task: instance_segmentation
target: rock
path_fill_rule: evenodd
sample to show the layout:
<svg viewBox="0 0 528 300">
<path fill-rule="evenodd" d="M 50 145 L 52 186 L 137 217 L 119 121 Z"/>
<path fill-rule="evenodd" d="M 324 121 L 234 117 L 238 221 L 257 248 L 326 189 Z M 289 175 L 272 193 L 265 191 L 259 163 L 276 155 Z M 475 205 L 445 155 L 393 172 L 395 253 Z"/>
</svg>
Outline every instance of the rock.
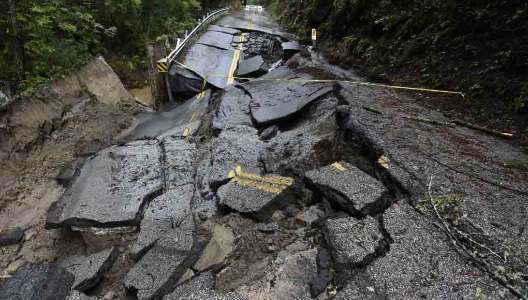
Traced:
<svg viewBox="0 0 528 300">
<path fill-rule="evenodd" d="M 17 272 L 18 270 L 19 269 L 27 263 L 23 258 L 21 258 L 14 261 L 9 264 L 6 270 L 7 273 L 11 275 Z"/>
<path fill-rule="evenodd" d="M 212 236 L 209 242 L 203 251 L 199 259 L 194 265 L 193 269 L 199 272 L 202 272 L 213 267 L 217 266 L 222 264 L 226 258 L 230 255 L 233 250 L 235 237 L 231 229 L 225 226 L 216 224 L 212 230 Z"/>
<path fill-rule="evenodd" d="M 252 126 L 252 122 L 250 114 L 249 104 L 251 100 L 251 96 L 248 94 L 241 88 L 235 86 L 227 88 L 225 93 L 221 96 L 219 105 L 217 109 L 214 113 L 213 122 L 213 129 L 218 130 L 223 130 L 230 127 L 243 126 L 250 127 Z"/>
<path fill-rule="evenodd" d="M 285 255 L 283 264 L 276 273 L 276 279 L 272 299 L 282 300 L 297 299 L 311 299 L 310 288 L 310 284 L 314 279 L 317 273 L 317 267 L 316 263 L 317 249 L 310 249 Z"/>
<path fill-rule="evenodd" d="M 49 265 L 31 265 L 19 269 L 14 276 L 0 283 L 0 299 L 35 300 L 33 299 L 46 300 L 57 300 L 66 299 L 70 292 L 70 289 L 74 281 L 73 275 L 61 268 Z"/>
<path fill-rule="evenodd" d="M 73 226 L 80 228 L 87 227 L 112 227 L 135 226 L 139 225 L 145 203 L 155 195 L 159 194 L 164 184 L 164 180 L 161 170 L 161 152 L 157 141 L 138 141 L 121 146 L 113 146 L 102 151 L 88 161 L 82 168 L 80 174 L 72 185 L 58 201 L 50 206 L 46 223 L 46 228 L 50 229 L 57 228 L 66 228 Z"/>
<path fill-rule="evenodd" d="M 194 186 L 189 184 L 170 190 L 153 200 L 149 205 L 145 212 L 144 217 L 141 222 L 140 232 L 136 241 L 133 246 L 131 251 L 134 256 L 138 258 L 142 256 L 157 240 L 171 234 L 175 235 L 175 230 L 182 233 L 184 236 L 188 236 L 188 230 L 192 230 L 192 227 L 184 227 L 179 230 L 182 225 L 192 225 L 184 222 L 191 215 L 190 205 L 194 191 Z M 189 242 L 192 242 L 191 236 L 189 236 Z"/>
<path fill-rule="evenodd" d="M 20 242 L 24 236 L 24 230 L 20 228 L 16 228 L 9 230 L 1 232 L 0 233 L 0 247 L 12 245 L 16 244 Z"/>
<path fill-rule="evenodd" d="M 212 168 L 209 181 L 212 186 L 217 186 L 228 181 L 228 175 L 229 171 L 235 170 L 238 165 L 248 172 L 259 174 L 261 173 L 261 166 L 260 159 L 263 148 L 263 142 L 258 139 L 257 132 L 254 128 L 240 126 L 223 131 L 218 138 L 213 139 L 212 144 Z"/>
<path fill-rule="evenodd" d="M 229 293 L 225 295 L 220 294 L 214 291 L 214 275 L 210 272 L 206 272 L 196 277 L 190 281 L 179 286 L 170 294 L 165 297 L 164 300 L 245 300 L 245 298 L 233 293 Z"/>
<path fill-rule="evenodd" d="M 279 83 L 275 81 L 271 83 L 265 81 L 257 82 L 245 86 L 253 96 L 250 106 L 251 114 L 256 124 L 260 126 L 273 124 L 289 118 L 293 115 L 297 113 L 307 105 L 332 93 L 334 89 L 333 86 L 317 84 L 303 84 L 289 83 L 286 79 L 284 83 Z"/>
<path fill-rule="evenodd" d="M 258 77 L 263 75 L 267 73 L 269 68 L 268 64 L 264 60 L 261 56 L 254 56 L 254 57 L 241 61 L 239 64 L 237 72 L 237 76 L 242 77 Z"/>
<path fill-rule="evenodd" d="M 129 290 L 136 291 L 139 299 L 155 299 L 167 294 L 172 290 L 189 267 L 193 265 L 198 257 L 199 253 L 198 249 L 202 250 L 203 246 L 195 243 L 193 234 L 194 228 L 194 223 L 190 214 L 179 225 L 170 232 L 158 239 L 152 247 L 134 266 L 127 274 L 125 280 L 125 285 Z"/>
<path fill-rule="evenodd" d="M 325 238 L 331 249 L 332 255 L 334 259 L 336 269 L 339 271 L 353 267 L 359 267 L 368 263 L 374 259 L 378 253 L 380 253 L 385 245 L 383 236 L 379 229 L 379 224 L 375 219 L 368 217 L 363 220 L 358 220 L 352 217 L 345 218 L 330 219 L 325 222 L 324 227 Z"/>
<path fill-rule="evenodd" d="M 267 141 L 271 139 L 277 135 L 278 131 L 278 126 L 274 125 L 267 128 L 260 134 L 260 138 L 264 141 Z"/>
<path fill-rule="evenodd" d="M 305 178 L 316 188 L 321 192 L 330 200 L 334 202 L 350 213 L 356 216 L 371 214 L 381 211 L 388 205 L 382 197 L 387 191 L 384 185 L 356 167 L 346 162 L 340 162 L 315 170 L 310 171 L 305 174 Z"/>
<path fill-rule="evenodd" d="M 103 57 L 99 56 L 80 69 L 77 76 L 81 84 L 86 90 L 88 92 L 94 95 L 102 103 L 114 105 L 124 101 L 131 101 L 133 98 L 125 88 L 117 75 L 106 62 Z"/>
<path fill-rule="evenodd" d="M 324 211 L 319 208 L 319 206 L 315 205 L 310 207 L 306 210 L 298 214 L 295 218 L 296 222 L 301 225 L 306 226 L 310 226 L 314 224 L 318 221 L 325 215 Z"/>
<path fill-rule="evenodd" d="M 115 248 L 110 248 L 86 257 L 84 256 L 75 256 L 67 257 L 61 260 L 58 265 L 74 275 L 75 281 L 72 288 L 81 292 L 85 292 L 97 285 L 105 273 L 109 271 L 119 254 L 118 250 Z"/>
<path fill-rule="evenodd" d="M 406 203 L 390 207 L 384 215 L 384 226 L 393 241 L 390 246 L 390 251 L 383 256 L 370 263 L 362 272 L 352 271 L 355 275 L 350 283 L 339 295 L 336 299 L 351 299 L 352 295 L 359 295 L 358 298 L 374 299 L 376 294 L 391 299 L 472 299 L 478 290 L 489 299 L 514 298 L 503 287 L 489 278 L 487 274 L 476 268 L 458 254 L 452 247 L 451 243 L 446 235 Z"/>
<path fill-rule="evenodd" d="M 272 233 L 279 230 L 279 226 L 275 223 L 257 223 L 253 228 L 256 230 L 267 233 Z"/>
<path fill-rule="evenodd" d="M 329 250 L 325 248 L 319 247 L 317 254 L 317 276 L 310 283 L 310 290 L 313 297 L 316 297 L 323 293 L 332 280 L 333 278 L 332 271 L 332 258 Z"/>
</svg>

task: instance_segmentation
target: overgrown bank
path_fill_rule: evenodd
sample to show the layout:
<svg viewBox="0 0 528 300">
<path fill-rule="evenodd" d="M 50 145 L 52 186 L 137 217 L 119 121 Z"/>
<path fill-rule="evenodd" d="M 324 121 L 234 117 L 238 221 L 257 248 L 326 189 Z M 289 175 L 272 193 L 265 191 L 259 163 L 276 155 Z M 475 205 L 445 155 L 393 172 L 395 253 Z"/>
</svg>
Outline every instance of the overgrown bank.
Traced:
<svg viewBox="0 0 528 300">
<path fill-rule="evenodd" d="M 194 25 L 196 19 L 204 12 L 229 1 L 173 0 L 89 0 L 85 1 L 59 0 L 36 1 L 32 0 L 9 0 L 0 2 L 0 70 L 0 81 L 7 82 L 12 86 L 13 92 L 26 90 L 70 72 L 85 64 L 94 56 L 100 54 L 104 55 L 125 81 L 134 85 L 139 77 L 127 75 L 146 68 L 145 46 L 147 42 L 164 41 L 169 37 L 176 36 Z"/>
<path fill-rule="evenodd" d="M 462 91 L 468 95 L 466 101 L 438 99 L 445 108 L 503 129 L 526 131 L 528 103 L 528 3 L 520 0 L 508 1 L 448 1 L 332 0 L 284 1 L 268 0 L 267 4 L 273 14 L 303 38 L 309 38 L 310 28 L 318 28 L 323 42 L 323 49 L 331 60 L 349 67 L 359 65 L 382 77 L 398 83 Z"/>
</svg>

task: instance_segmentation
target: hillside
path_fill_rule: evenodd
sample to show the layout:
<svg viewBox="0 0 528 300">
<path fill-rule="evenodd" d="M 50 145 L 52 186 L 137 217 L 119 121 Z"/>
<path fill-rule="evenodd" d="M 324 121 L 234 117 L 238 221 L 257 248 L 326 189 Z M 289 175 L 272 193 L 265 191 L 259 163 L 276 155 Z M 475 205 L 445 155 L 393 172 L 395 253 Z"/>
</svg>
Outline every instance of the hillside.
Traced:
<svg viewBox="0 0 528 300">
<path fill-rule="evenodd" d="M 440 108 L 449 115 L 475 120 L 486 125 L 520 134 L 526 133 L 528 105 L 528 3 L 520 0 L 508 1 L 476 1 L 472 0 L 454 1 L 389 1 L 335 0 L 283 1 L 269 0 L 268 5 L 274 16 L 303 38 L 308 40 L 311 28 L 317 28 L 321 35 L 322 49 L 331 62 L 361 69 L 375 79 L 406 85 L 462 91 L 467 95 L 466 100 L 435 98 L 433 105 Z"/>
</svg>

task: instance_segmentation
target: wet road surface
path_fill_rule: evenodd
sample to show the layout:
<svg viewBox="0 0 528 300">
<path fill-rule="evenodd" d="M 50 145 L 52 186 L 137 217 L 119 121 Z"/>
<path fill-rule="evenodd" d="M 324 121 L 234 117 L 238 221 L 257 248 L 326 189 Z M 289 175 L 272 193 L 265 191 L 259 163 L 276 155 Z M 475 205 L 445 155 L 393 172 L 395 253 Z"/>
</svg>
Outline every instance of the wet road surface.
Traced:
<svg viewBox="0 0 528 300">
<path fill-rule="evenodd" d="M 113 146 L 94 155 L 81 168 L 64 195 L 48 212 L 48 228 L 74 229 L 83 236 L 95 232 L 107 246 L 112 230 L 136 231 L 126 247 L 119 249 L 119 259 L 133 261 L 126 272 L 113 283 L 126 287 L 131 299 L 373 299 L 381 298 L 412 299 L 426 298 L 443 299 L 474 298 L 477 293 L 493 299 L 520 297 L 528 291 L 521 275 L 526 273 L 528 176 L 526 171 L 509 168 L 502 162 L 512 159 L 527 160 L 528 155 L 506 141 L 467 128 L 424 123 L 409 115 L 446 122 L 445 116 L 420 106 L 416 99 L 391 91 L 346 84 L 338 80 L 330 84 L 311 81 L 318 79 L 362 79 L 352 72 L 330 65 L 316 54 L 308 52 L 290 59 L 257 80 L 238 82 L 200 94 L 170 111 L 144 116 L 120 145 Z M 280 32 L 278 28 L 264 13 L 235 12 L 221 19 L 189 51 L 186 57 L 205 73 L 237 71 L 225 63 L 209 63 L 196 58 L 206 52 L 217 62 L 231 55 L 236 59 L 237 46 L 226 45 L 229 36 L 238 34 L 219 26 Z M 0 296 L 26 295 L 40 295 L 48 282 L 61 300 L 68 294 L 75 299 L 86 296 L 75 289 L 74 283 L 87 273 L 77 269 L 73 275 L 60 269 L 39 266 L 22 270 L 1 285 Z M 72 260 L 92 273 L 108 269 L 110 250 L 83 257 L 102 257 L 95 266 L 78 257 Z M 40 278 L 38 282 L 24 283 L 21 278 Z M 103 296 L 101 291 L 88 292 L 92 296 Z M 222 34 L 222 38 L 210 40 L 217 34 Z"/>
</svg>

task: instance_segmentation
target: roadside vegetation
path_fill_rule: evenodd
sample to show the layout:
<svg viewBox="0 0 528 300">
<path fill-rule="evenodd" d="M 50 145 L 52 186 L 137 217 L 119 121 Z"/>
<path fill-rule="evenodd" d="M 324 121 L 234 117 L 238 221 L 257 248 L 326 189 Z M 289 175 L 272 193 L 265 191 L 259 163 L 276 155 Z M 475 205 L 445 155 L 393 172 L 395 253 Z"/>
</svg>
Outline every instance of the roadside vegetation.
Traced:
<svg viewBox="0 0 528 300">
<path fill-rule="evenodd" d="M 454 90 L 464 92 L 467 96 L 465 101 L 440 99 L 436 101 L 465 116 L 469 115 L 485 123 L 490 122 L 497 127 L 521 132 L 526 131 L 528 106 L 528 2 L 520 0 L 498 1 L 441 1 L 427 0 L 423 1 L 355 0 L 324 0 L 288 1 L 268 0 L 267 4 L 273 15 L 287 25 L 289 29 L 308 41 L 311 27 L 319 30 L 323 49 L 332 62 L 348 67 L 359 66 L 379 80 L 384 80 L 411 85 Z"/>
<path fill-rule="evenodd" d="M 103 54 L 109 62 L 122 76 L 127 77 L 125 73 L 146 69 L 146 43 L 155 41 L 162 42 L 170 36 L 174 36 L 193 26 L 197 17 L 201 16 L 205 10 L 210 10 L 221 4 L 222 1 L 187 0 L 59 0 L 5 0 L 0 2 L 0 70 L 0 81 L 8 83 L 19 92 L 31 89 L 69 72 L 84 64 L 95 55 Z"/>
</svg>

